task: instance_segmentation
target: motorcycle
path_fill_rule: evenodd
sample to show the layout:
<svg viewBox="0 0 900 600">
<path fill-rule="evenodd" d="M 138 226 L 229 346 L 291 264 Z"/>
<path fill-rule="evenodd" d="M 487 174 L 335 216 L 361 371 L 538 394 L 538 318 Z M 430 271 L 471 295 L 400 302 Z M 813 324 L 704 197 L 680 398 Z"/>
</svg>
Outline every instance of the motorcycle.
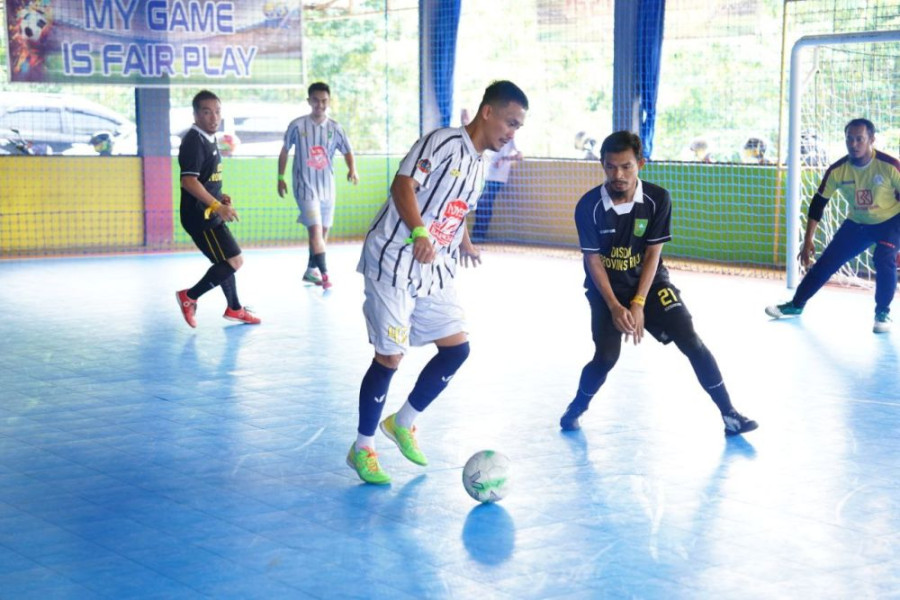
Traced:
<svg viewBox="0 0 900 600">
<path fill-rule="evenodd" d="M 0 139 L 0 155 L 25 155 L 29 156 L 40 155 L 52 155 L 52 148 L 44 144 L 35 144 L 25 139 L 18 128 L 9 128 L 14 135 L 5 139 Z"/>
</svg>

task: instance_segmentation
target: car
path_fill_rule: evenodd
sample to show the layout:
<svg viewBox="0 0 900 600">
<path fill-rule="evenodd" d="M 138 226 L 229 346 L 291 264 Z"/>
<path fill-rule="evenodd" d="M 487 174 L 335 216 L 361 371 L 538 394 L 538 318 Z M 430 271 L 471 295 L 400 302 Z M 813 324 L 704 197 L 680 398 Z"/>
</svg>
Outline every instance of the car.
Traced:
<svg viewBox="0 0 900 600">
<path fill-rule="evenodd" d="M 11 137 L 11 131 L 17 130 L 23 139 L 35 147 L 47 148 L 45 153 L 80 154 L 96 154 L 89 141 L 99 133 L 108 133 L 112 141 L 114 154 L 135 155 L 137 151 L 136 126 L 132 121 L 117 112 L 97 103 L 77 95 L 63 94 L 13 92 L 0 92 L 0 137 Z"/>
</svg>

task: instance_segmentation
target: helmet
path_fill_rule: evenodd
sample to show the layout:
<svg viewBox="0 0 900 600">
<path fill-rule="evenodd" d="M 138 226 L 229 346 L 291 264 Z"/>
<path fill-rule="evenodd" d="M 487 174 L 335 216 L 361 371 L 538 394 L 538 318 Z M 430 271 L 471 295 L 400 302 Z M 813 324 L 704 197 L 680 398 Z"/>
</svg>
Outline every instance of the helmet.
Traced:
<svg viewBox="0 0 900 600">
<path fill-rule="evenodd" d="M 107 132 L 98 132 L 90 139 L 89 143 L 99 155 L 110 155 L 112 150 L 113 142 L 111 135 Z"/>
</svg>

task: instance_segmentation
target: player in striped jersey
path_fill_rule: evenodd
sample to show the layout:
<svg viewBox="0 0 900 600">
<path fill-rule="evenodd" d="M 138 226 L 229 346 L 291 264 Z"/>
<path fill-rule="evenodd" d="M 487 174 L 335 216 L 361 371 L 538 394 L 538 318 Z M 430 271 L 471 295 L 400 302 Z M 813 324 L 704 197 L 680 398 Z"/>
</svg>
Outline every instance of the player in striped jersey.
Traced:
<svg viewBox="0 0 900 600">
<path fill-rule="evenodd" d="M 766 314 L 775 318 L 800 315 L 808 301 L 842 265 L 874 244 L 873 260 L 876 272 L 874 333 L 890 332 L 890 308 L 897 286 L 898 249 L 900 245 L 900 160 L 874 149 L 875 127 L 871 120 L 852 119 L 845 127 L 845 141 L 848 154 L 829 167 L 816 193 L 810 203 L 804 241 L 799 257 L 802 265 L 808 267 L 815 252 L 814 243 L 815 233 L 829 200 L 836 191 L 849 203 L 849 214 L 819 258 L 803 278 L 790 302 L 766 307 Z"/>
<path fill-rule="evenodd" d="M 196 327 L 196 311 L 198 297 L 220 285 L 228 303 L 223 317 L 228 320 L 250 324 L 259 324 L 261 320 L 239 302 L 234 274 L 243 264 L 242 251 L 225 223 L 239 219 L 230 197 L 222 192 L 222 166 L 216 135 L 221 119 L 221 104 L 219 98 L 210 91 L 204 90 L 195 95 L 192 101 L 195 123 L 183 138 L 179 151 L 180 179 L 181 187 L 180 218 L 182 225 L 197 246 L 213 264 L 201 280 L 191 288 L 177 291 L 176 298 L 185 321 L 192 327 Z"/>
<path fill-rule="evenodd" d="M 725 435 L 737 435 L 757 429 L 757 423 L 743 416 L 734 409 L 715 359 L 694 330 L 691 316 L 681 297 L 680 292 L 669 280 L 668 271 L 662 263 L 661 253 L 663 244 L 670 240 L 671 200 L 667 190 L 637 177 L 644 163 L 641 139 L 629 131 L 619 131 L 607 137 L 601 145 L 600 154 L 606 182 L 585 194 L 576 205 L 575 218 L 586 274 L 584 286 L 591 309 L 591 325 L 595 351 L 592 360 L 583 368 L 576 395 L 560 420 L 561 429 L 568 431 L 580 429 L 579 419 L 619 358 L 623 334 L 632 337 L 636 345 L 643 339 L 645 329 L 664 345 L 673 342 L 688 359 L 698 379 L 719 410 L 725 425 Z"/>
<path fill-rule="evenodd" d="M 418 447 L 413 421 L 443 390 L 469 355 L 465 319 L 454 289 L 457 263 L 477 265 L 480 261 L 479 250 L 470 242 L 465 224 L 466 215 L 475 209 L 484 184 L 484 150 L 497 151 L 510 140 L 523 124 L 528 105 L 526 94 L 510 81 L 497 81 L 487 87 L 475 118 L 465 127 L 436 129 L 417 141 L 402 161 L 392 183 L 389 198 L 374 217 L 366 236 L 357 270 L 364 275 L 365 295 L 363 310 L 375 356 L 360 385 L 358 434 L 346 460 L 364 482 L 386 484 L 391 478 L 380 466 L 375 451 L 374 435 L 380 422 L 391 379 L 409 347 L 435 343 L 438 352 L 421 372 L 404 406 L 381 422 L 380 427 L 410 461 L 423 466 L 428 460 Z"/>
<path fill-rule="evenodd" d="M 326 83 L 316 82 L 309 86 L 307 100 L 311 108 L 311 114 L 296 119 L 290 123 L 285 133 L 283 146 L 278 161 L 278 194 L 284 198 L 287 188 L 284 175 L 289 150 L 294 149 L 292 172 L 293 191 L 296 202 L 300 210 L 298 221 L 307 227 L 309 235 L 309 261 L 303 279 L 327 289 L 332 285 L 328 275 L 325 257 L 327 233 L 333 222 L 335 198 L 335 185 L 333 165 L 333 156 L 336 151 L 342 152 L 348 168 L 347 179 L 355 185 L 359 182 L 350 141 L 339 124 L 326 115 L 330 101 L 330 88 Z"/>
</svg>

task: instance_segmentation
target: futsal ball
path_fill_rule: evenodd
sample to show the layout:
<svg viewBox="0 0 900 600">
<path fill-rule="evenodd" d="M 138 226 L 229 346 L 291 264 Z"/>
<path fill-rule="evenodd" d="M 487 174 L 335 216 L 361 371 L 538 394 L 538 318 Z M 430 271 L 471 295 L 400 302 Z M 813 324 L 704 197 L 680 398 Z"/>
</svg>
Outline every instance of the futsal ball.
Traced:
<svg viewBox="0 0 900 600">
<path fill-rule="evenodd" d="M 44 12 L 36 9 L 28 9 L 20 16 L 19 26 L 22 37 L 26 40 L 33 43 L 40 41 L 49 29 L 49 21 Z"/>
<path fill-rule="evenodd" d="M 462 473 L 463 484 L 468 494 L 474 499 L 483 503 L 492 503 L 500 500 L 510 492 L 509 477 L 510 460 L 505 454 L 491 450 L 482 450 L 473 455 L 466 463 Z"/>
</svg>

